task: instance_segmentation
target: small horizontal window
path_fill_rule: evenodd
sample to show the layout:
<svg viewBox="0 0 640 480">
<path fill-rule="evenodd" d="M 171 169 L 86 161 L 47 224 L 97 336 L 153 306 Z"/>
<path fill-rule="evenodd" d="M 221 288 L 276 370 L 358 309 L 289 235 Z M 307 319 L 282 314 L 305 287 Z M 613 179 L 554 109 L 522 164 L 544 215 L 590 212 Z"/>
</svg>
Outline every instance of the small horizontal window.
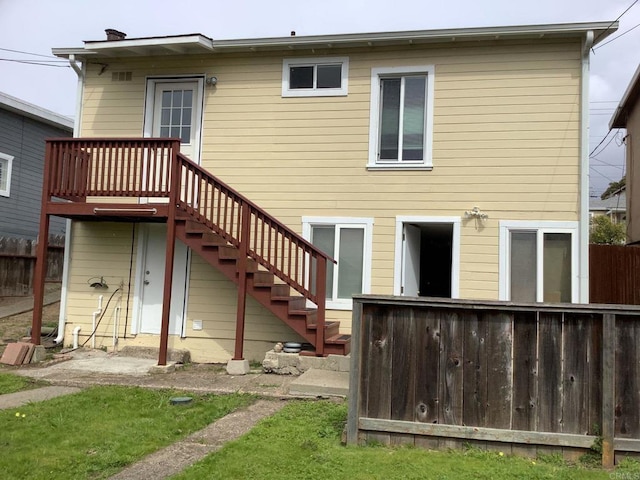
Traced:
<svg viewBox="0 0 640 480">
<path fill-rule="evenodd" d="M 320 96 L 347 96 L 348 80 L 348 57 L 339 57 L 337 58 L 307 58 L 285 59 L 283 65 L 282 97 Z"/>
</svg>

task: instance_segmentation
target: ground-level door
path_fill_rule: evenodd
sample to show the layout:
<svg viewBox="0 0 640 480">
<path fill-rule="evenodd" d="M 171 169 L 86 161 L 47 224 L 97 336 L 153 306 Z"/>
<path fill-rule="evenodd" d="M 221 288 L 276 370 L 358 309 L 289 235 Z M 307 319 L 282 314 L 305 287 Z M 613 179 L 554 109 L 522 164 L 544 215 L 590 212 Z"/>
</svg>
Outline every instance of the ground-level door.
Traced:
<svg viewBox="0 0 640 480">
<path fill-rule="evenodd" d="M 137 319 L 134 323 L 139 333 L 160 334 L 163 300 L 166 245 L 166 224 L 145 224 L 141 229 L 142 238 L 140 243 L 137 280 L 138 290 L 138 298 Z M 174 268 L 172 282 L 169 334 L 174 335 L 182 335 L 184 330 L 185 302 L 186 297 L 189 259 L 188 247 L 176 239 L 174 254 Z"/>
<path fill-rule="evenodd" d="M 449 298 L 457 298 L 459 294 L 459 218 L 445 217 L 398 217 L 396 227 L 396 259 L 394 285 L 394 294 L 408 296 L 427 296 Z"/>
</svg>

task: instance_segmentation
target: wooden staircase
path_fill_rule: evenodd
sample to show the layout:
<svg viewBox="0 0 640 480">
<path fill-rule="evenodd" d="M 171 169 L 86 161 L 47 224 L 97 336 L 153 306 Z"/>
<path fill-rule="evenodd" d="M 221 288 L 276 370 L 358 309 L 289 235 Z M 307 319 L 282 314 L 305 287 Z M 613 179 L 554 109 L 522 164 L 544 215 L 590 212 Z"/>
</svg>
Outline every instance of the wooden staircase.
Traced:
<svg viewBox="0 0 640 480">
<path fill-rule="evenodd" d="M 334 260 L 244 196 L 180 153 L 180 140 L 171 138 L 93 138 L 47 139 L 39 237 L 47 239 L 50 217 L 54 215 L 88 221 L 167 222 L 167 241 L 165 271 L 172 271 L 174 239 L 179 239 L 238 286 L 235 350 L 234 359 L 243 359 L 244 321 L 247 294 L 251 296 L 288 325 L 313 347 L 307 353 L 322 356 L 329 354 L 349 354 L 351 336 L 339 334 L 339 322 L 325 322 L 326 286 L 327 265 Z M 34 286 L 34 314 L 32 324 L 32 342 L 39 344 L 46 269 L 46 241 L 38 244 Z M 172 275 L 165 275 L 164 286 L 159 365 L 166 364 Z M 146 203 L 139 199 L 159 199 L 158 203 Z"/>
<path fill-rule="evenodd" d="M 277 282 L 277 276 L 266 270 L 253 260 L 248 258 L 247 269 L 247 293 L 290 327 L 310 344 L 315 345 L 317 336 L 317 307 L 307 305 L 307 299 L 299 294 L 285 283 Z M 238 270 L 239 250 L 201 223 L 194 220 L 185 212 L 179 212 L 176 218 L 176 235 L 179 239 L 211 265 L 216 268 L 227 278 L 237 284 L 239 279 Z M 350 335 L 339 334 L 340 321 L 329 321 L 324 324 L 324 355 L 332 354 L 347 355 L 350 350 Z M 304 350 L 303 354 L 314 354 L 314 351 Z"/>
</svg>

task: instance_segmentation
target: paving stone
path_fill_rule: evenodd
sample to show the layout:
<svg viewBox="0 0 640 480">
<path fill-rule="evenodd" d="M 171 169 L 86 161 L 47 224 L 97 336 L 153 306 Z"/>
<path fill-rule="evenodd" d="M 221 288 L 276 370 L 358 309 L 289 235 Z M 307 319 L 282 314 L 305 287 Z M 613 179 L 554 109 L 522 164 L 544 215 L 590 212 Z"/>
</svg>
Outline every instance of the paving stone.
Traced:
<svg viewBox="0 0 640 480">
<path fill-rule="evenodd" d="M 9 365 L 21 365 L 23 361 L 28 350 L 28 347 L 21 343 L 11 343 L 6 346 L 4 353 L 0 359 L 0 363 L 3 363 Z"/>
</svg>

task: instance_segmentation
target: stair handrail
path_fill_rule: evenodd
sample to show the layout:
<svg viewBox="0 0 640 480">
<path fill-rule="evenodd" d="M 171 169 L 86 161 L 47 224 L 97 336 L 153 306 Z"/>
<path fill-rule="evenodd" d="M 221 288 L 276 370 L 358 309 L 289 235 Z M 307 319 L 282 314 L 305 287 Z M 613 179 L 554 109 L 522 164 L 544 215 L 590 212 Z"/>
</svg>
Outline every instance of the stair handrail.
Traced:
<svg viewBox="0 0 640 480">
<path fill-rule="evenodd" d="M 223 238 L 232 245 L 239 248 L 242 241 L 246 241 L 248 245 L 248 255 L 302 295 L 317 305 L 319 318 L 324 316 L 324 305 L 326 298 L 326 262 L 337 263 L 334 259 L 233 188 L 187 157 L 178 152 L 179 172 L 179 182 L 182 186 L 178 202 L 180 208 Z M 280 248 L 284 254 L 280 258 L 275 251 L 275 260 L 261 253 L 262 248 L 258 248 L 257 238 L 251 236 L 252 232 L 262 234 L 262 240 L 275 240 L 275 249 Z M 290 248 L 294 246 L 303 250 L 305 258 L 303 262 L 297 255 L 298 262 L 291 265 L 287 272 L 276 264 L 284 259 L 290 260 L 292 253 Z M 242 218 L 243 206 L 247 206 L 253 220 L 248 231 L 242 231 Z M 265 234 L 263 225 L 268 225 L 274 234 Z M 303 281 L 298 281 L 301 277 L 298 270 L 302 271 Z M 314 278 L 310 276 L 311 271 L 315 272 Z M 280 236 L 283 243 L 277 244 Z M 315 265 L 307 264 L 316 261 Z M 209 190 L 210 185 L 214 190 Z"/>
</svg>

